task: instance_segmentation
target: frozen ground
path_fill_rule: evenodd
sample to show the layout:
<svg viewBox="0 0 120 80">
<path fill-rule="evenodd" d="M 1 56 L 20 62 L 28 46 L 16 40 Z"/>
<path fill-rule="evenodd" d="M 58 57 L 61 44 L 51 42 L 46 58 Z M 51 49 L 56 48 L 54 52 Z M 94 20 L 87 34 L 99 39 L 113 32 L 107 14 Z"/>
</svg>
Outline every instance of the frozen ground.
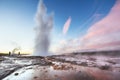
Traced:
<svg viewBox="0 0 120 80">
<path fill-rule="evenodd" d="M 114 52 L 109 52 L 109 54 L 105 52 L 94 54 L 91 51 L 90 53 L 88 52 L 84 54 L 82 53 L 74 53 L 65 55 L 61 55 L 44 57 L 26 56 L 0 56 L 0 80 L 120 80 L 120 56 L 119 56 L 120 51 L 116 52 L 113 53 Z M 114 55 L 116 53 L 118 55 Z"/>
</svg>

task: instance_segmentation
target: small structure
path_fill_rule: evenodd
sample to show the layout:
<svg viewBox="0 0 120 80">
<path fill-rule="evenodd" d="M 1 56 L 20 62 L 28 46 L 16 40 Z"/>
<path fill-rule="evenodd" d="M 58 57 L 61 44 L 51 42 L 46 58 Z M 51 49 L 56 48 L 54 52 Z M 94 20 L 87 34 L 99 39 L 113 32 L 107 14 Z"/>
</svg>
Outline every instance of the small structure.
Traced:
<svg viewBox="0 0 120 80">
<path fill-rule="evenodd" d="M 20 52 L 18 52 L 18 55 L 20 55 Z"/>
<path fill-rule="evenodd" d="M 11 52 L 9 50 L 9 56 L 11 56 Z"/>
<path fill-rule="evenodd" d="M 21 55 L 19 51 L 17 55 L 17 53 L 12 53 L 9 51 L 8 55 L 11 56 L 20 56 Z"/>
</svg>

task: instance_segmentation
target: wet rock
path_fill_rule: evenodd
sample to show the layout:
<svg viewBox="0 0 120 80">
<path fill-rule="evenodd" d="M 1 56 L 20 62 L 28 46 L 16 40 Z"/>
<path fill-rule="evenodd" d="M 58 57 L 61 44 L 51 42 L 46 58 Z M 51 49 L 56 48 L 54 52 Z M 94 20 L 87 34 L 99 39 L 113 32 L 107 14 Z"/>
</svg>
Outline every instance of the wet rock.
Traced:
<svg viewBox="0 0 120 80">
<path fill-rule="evenodd" d="M 26 70 L 30 69 L 34 69 L 31 67 L 27 68 L 26 69 Z"/>
<path fill-rule="evenodd" d="M 58 79 L 54 79 L 57 80 L 63 80 L 59 78 L 56 78 Z"/>
<path fill-rule="evenodd" d="M 56 77 L 58 77 L 58 75 L 53 75 Z"/>
<path fill-rule="evenodd" d="M 112 64 L 116 64 L 116 62 L 111 60 L 107 60 L 107 62 Z"/>
<path fill-rule="evenodd" d="M 45 66 L 48 65 L 52 65 L 52 62 L 48 61 L 47 61 L 43 59 L 42 60 L 38 59 L 39 60 L 34 60 L 32 61 L 32 65 L 41 65 Z"/>
<path fill-rule="evenodd" d="M 20 73 L 16 73 L 14 75 L 16 76 Z"/>
<path fill-rule="evenodd" d="M 88 66 L 87 62 L 81 62 L 82 63 L 80 65 L 84 66 Z"/>
<path fill-rule="evenodd" d="M 76 76 L 74 80 L 95 80 L 93 76 L 89 75 L 88 73 L 83 71 L 79 71 L 76 75 Z"/>
<path fill-rule="evenodd" d="M 103 65 L 98 67 L 101 69 L 104 70 L 109 70 L 110 68 L 110 66 L 108 65 Z"/>
<path fill-rule="evenodd" d="M 96 59 L 92 57 L 89 57 L 88 60 L 95 61 L 96 61 Z"/>
<path fill-rule="evenodd" d="M 37 79 L 39 77 L 35 76 L 34 79 Z"/>
<path fill-rule="evenodd" d="M 71 70 L 69 69 L 73 70 L 73 67 L 70 65 L 61 64 L 59 65 L 52 65 L 53 69 L 56 70 Z"/>
<path fill-rule="evenodd" d="M 5 58 L 1 57 L 0 58 L 0 62 L 5 60 Z"/>
</svg>

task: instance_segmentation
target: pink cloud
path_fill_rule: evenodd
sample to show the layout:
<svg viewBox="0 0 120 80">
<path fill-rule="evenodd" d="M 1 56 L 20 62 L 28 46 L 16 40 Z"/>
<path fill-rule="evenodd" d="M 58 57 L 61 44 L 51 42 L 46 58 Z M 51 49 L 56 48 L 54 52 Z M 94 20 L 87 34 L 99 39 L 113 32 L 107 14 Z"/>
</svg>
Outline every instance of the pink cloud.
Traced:
<svg viewBox="0 0 120 80">
<path fill-rule="evenodd" d="M 102 44 L 92 45 L 88 46 L 89 49 L 95 49 L 104 48 L 109 47 L 107 48 L 114 46 L 114 48 L 118 46 L 120 46 L 120 41 L 115 41 L 117 42 L 111 42 Z"/>
<path fill-rule="evenodd" d="M 91 26 L 88 30 L 87 34 L 81 39 L 83 39 L 82 43 L 83 41 L 85 48 L 89 48 L 92 47 L 90 48 L 94 47 L 94 48 L 107 46 L 112 45 L 114 46 L 119 44 L 120 46 L 120 37 L 119 39 L 120 35 L 120 0 L 118 0 L 111 10 L 107 16 L 98 22 Z M 116 36 L 113 36 L 113 34 L 116 34 Z M 104 43 L 99 45 L 98 45 L 99 43 Z M 112 44 L 115 43 L 116 43 L 117 40 L 117 44 Z M 106 38 L 107 37 L 109 38 Z"/>
<path fill-rule="evenodd" d="M 96 23 L 92 26 L 90 28 L 88 31 L 87 36 L 86 34 L 85 38 L 89 38 L 88 39 L 92 37 L 95 37 L 99 35 L 103 35 L 104 37 L 104 35 L 116 32 L 119 32 L 120 30 L 120 1 L 118 0 L 114 6 L 111 10 L 110 12 L 105 18 L 100 21 Z"/>
<path fill-rule="evenodd" d="M 71 17 L 69 17 L 67 21 L 65 23 L 63 29 L 63 34 L 65 35 L 67 32 L 69 28 L 71 21 Z"/>
</svg>

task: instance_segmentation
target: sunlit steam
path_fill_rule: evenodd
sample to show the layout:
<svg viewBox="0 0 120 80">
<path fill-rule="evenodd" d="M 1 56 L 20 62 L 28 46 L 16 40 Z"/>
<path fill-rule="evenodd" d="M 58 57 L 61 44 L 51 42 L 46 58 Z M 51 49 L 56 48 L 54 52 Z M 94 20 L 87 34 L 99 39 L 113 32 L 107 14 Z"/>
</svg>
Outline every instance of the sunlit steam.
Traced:
<svg viewBox="0 0 120 80">
<path fill-rule="evenodd" d="M 36 21 L 36 26 L 35 30 L 36 32 L 35 47 L 33 55 L 38 56 L 44 56 L 48 55 L 48 52 L 50 44 L 50 34 L 53 27 L 53 15 L 48 16 L 47 14 L 47 10 L 45 6 L 46 5 L 44 5 L 42 0 L 40 0 L 37 11 L 35 19 Z"/>
</svg>

